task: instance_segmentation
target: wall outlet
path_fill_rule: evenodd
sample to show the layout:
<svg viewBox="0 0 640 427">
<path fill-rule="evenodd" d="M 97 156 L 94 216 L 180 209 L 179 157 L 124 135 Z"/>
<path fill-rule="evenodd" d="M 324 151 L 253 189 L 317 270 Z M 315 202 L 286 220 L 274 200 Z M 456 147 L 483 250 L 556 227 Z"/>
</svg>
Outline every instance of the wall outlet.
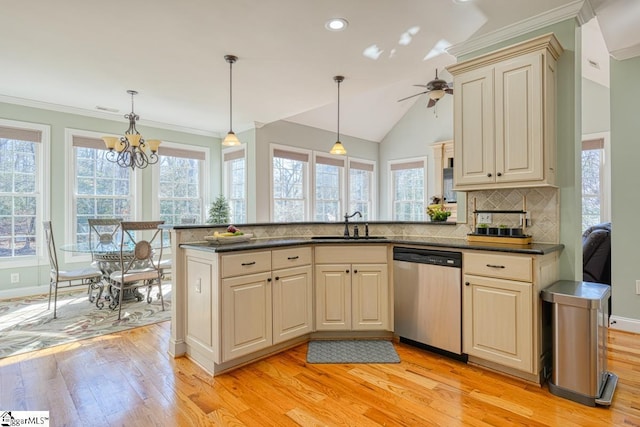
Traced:
<svg viewBox="0 0 640 427">
<path fill-rule="evenodd" d="M 639 295 L 640 295 L 640 280 L 636 280 L 636 294 Z"/>
<path fill-rule="evenodd" d="M 492 214 L 490 213 L 479 213 L 477 217 L 477 220 L 479 224 L 491 224 L 492 222 Z"/>
<path fill-rule="evenodd" d="M 19 283 L 20 281 L 20 277 L 19 273 L 12 273 L 10 276 L 10 281 L 12 284 Z"/>
</svg>

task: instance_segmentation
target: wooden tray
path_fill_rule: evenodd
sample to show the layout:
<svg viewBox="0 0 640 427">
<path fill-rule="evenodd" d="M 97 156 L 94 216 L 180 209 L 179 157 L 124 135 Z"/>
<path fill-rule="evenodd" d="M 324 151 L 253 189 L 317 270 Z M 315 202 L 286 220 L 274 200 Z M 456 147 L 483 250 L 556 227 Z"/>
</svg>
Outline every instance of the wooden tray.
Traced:
<svg viewBox="0 0 640 427">
<path fill-rule="evenodd" d="M 250 240 L 253 236 L 253 234 L 246 233 L 242 235 L 232 236 L 205 236 L 204 238 L 207 242 L 215 244 L 226 244 L 246 242 Z"/>
<path fill-rule="evenodd" d="M 524 245 L 532 243 L 532 236 L 528 235 L 520 236 L 509 236 L 487 235 L 483 235 L 471 233 L 467 235 L 467 240 L 471 242 L 475 242 L 496 243 L 505 244 Z"/>
</svg>

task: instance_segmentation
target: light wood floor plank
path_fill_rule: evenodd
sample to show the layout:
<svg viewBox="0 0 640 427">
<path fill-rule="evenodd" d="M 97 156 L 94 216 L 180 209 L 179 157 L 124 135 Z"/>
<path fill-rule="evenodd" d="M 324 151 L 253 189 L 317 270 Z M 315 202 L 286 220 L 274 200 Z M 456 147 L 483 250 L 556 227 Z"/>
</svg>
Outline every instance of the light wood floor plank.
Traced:
<svg viewBox="0 0 640 427">
<path fill-rule="evenodd" d="M 0 360 L 0 407 L 5 410 L 50 410 L 51 426 L 114 426 L 313 426 L 317 425 L 398 426 L 584 426 L 640 426 L 640 336 L 618 331 L 609 331 L 609 369 L 620 377 L 612 406 L 592 408 L 552 395 L 548 389 L 437 355 L 400 343 L 395 345 L 401 360 L 401 364 L 359 365 L 306 364 L 306 344 L 214 378 L 186 358 L 173 359 L 167 354 L 170 324 L 166 322 L 93 339 L 7 358 Z"/>
</svg>

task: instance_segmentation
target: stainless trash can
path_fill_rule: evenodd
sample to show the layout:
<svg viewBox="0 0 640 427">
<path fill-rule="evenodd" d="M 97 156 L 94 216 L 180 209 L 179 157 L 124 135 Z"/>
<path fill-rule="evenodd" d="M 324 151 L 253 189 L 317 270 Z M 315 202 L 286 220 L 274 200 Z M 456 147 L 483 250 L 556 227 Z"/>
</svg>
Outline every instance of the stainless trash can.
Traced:
<svg viewBox="0 0 640 427">
<path fill-rule="evenodd" d="M 608 301 L 610 297 L 610 286 L 598 283 L 561 280 L 542 290 L 542 300 L 551 304 L 552 322 L 552 357 L 553 365 L 549 389 L 551 393 L 589 406 L 610 405 L 617 382 L 618 376 L 607 371 L 607 355 Z"/>
</svg>

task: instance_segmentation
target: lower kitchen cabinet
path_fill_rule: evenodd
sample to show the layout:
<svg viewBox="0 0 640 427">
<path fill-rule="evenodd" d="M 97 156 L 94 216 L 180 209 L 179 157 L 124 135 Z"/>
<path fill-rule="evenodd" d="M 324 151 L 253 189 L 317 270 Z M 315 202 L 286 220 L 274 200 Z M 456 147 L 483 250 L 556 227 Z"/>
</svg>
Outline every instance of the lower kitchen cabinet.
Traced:
<svg viewBox="0 0 640 427">
<path fill-rule="evenodd" d="M 390 330 L 390 307 L 387 253 L 387 246 L 373 246 L 359 247 L 357 251 L 344 245 L 316 247 L 315 283 L 316 319 L 316 331 L 346 330 Z M 331 263 L 339 260 L 355 260 L 359 263 Z M 365 264 L 364 260 L 377 261 Z"/>
<path fill-rule="evenodd" d="M 463 342 L 464 351 L 468 354 L 484 358 L 500 364 L 525 371 L 531 372 L 533 367 L 532 289 L 533 284 L 507 280 L 486 278 L 477 276 L 464 275 L 465 284 L 463 292 L 465 304 L 463 318 L 464 327 Z"/>
<path fill-rule="evenodd" d="M 312 332 L 313 322 L 313 293 L 312 270 L 311 265 L 274 271 L 272 284 L 273 304 L 273 343 L 275 344 Z"/>
<path fill-rule="evenodd" d="M 223 360 L 227 361 L 271 346 L 273 342 L 272 335 L 272 283 L 271 272 L 254 274 L 222 279 L 222 338 Z"/>
<path fill-rule="evenodd" d="M 541 289 L 556 281 L 559 275 L 557 253 L 542 255 L 521 255 L 474 251 L 463 253 L 463 352 L 467 353 L 471 362 L 507 372 L 535 382 L 542 382 L 542 371 L 549 353 L 542 339 L 542 303 L 539 296 Z"/>
</svg>

